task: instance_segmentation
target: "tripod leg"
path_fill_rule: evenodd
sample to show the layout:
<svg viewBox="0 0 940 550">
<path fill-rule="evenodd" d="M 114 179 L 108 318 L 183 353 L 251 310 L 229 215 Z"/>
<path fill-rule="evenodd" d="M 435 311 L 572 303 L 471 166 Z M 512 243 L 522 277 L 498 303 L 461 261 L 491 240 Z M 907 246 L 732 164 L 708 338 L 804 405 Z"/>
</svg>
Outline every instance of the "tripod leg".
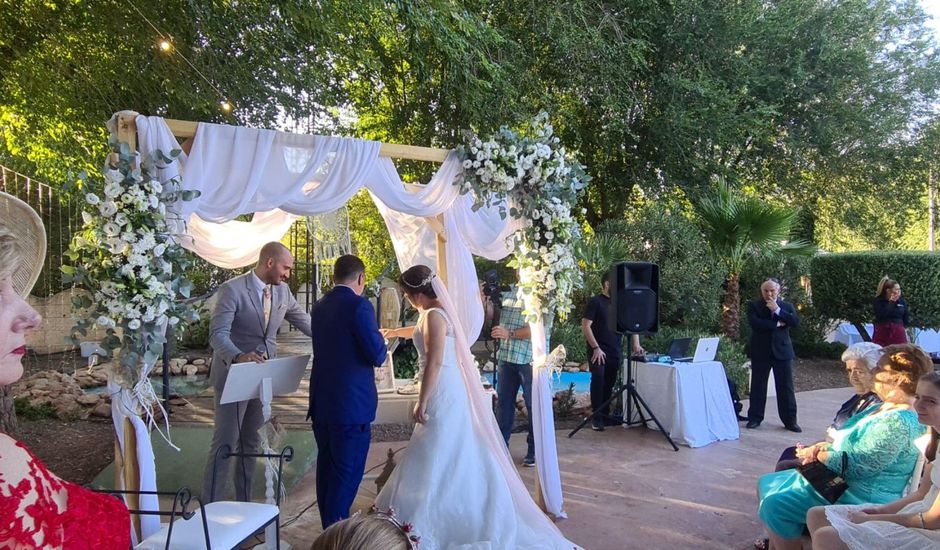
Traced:
<svg viewBox="0 0 940 550">
<path fill-rule="evenodd" d="M 676 452 L 680 450 L 673 440 L 656 417 L 652 412 L 647 404 L 639 394 L 634 386 L 631 383 L 628 387 L 632 397 L 639 401 L 638 408 L 642 417 L 642 409 L 646 409 L 650 417 L 655 423 L 662 434 L 669 442 Z"/>
<path fill-rule="evenodd" d="M 589 416 L 584 419 L 581 423 L 568 434 L 569 438 L 573 437 L 580 430 L 590 421 L 603 413 L 599 412 L 604 409 L 605 406 L 607 406 L 623 392 L 623 386 L 615 388 L 610 397 L 606 401 L 599 405 L 597 409 L 593 410 Z"/>
</svg>

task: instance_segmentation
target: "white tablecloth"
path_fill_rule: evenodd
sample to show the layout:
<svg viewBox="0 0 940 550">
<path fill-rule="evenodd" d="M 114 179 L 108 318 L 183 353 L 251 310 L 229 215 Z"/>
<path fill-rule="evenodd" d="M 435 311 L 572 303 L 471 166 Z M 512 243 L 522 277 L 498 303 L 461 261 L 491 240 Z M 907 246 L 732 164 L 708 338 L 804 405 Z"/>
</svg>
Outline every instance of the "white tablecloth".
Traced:
<svg viewBox="0 0 940 550">
<path fill-rule="evenodd" d="M 724 368 L 720 362 L 711 362 L 666 364 L 634 362 L 636 386 L 640 395 L 672 438 L 678 443 L 694 447 L 701 447 L 720 440 L 737 440 L 740 434 L 738 423 L 731 399 Z M 646 426 L 656 430 L 655 424 L 650 421 Z M 635 419 L 639 418 L 634 409 L 633 414 Z"/>
</svg>

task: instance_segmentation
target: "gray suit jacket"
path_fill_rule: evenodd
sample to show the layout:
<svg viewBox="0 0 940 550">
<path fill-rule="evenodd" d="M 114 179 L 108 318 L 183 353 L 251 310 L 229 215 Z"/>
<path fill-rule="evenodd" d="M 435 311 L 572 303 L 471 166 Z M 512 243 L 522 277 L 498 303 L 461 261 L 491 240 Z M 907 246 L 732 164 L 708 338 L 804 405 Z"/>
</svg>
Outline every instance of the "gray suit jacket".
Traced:
<svg viewBox="0 0 940 550">
<path fill-rule="evenodd" d="M 270 319 L 266 331 L 264 327 L 264 317 L 260 295 L 256 292 L 251 280 L 252 275 L 250 271 L 221 284 L 218 291 L 219 296 L 210 320 L 210 343 L 213 349 L 213 355 L 210 379 L 217 393 L 223 390 L 229 368 L 235 356 L 254 351 L 267 354 L 270 359 L 277 356 L 276 334 L 285 319 L 307 336 L 311 336 L 310 317 L 298 304 L 287 284 L 281 283 L 272 287 L 272 302 Z"/>
</svg>

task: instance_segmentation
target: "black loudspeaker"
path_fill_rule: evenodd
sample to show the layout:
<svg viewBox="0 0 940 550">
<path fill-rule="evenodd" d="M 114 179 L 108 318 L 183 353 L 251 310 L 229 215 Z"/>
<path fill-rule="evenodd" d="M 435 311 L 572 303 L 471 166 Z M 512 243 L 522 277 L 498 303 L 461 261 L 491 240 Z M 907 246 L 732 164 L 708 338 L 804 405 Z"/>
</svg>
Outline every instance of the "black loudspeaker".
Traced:
<svg viewBox="0 0 940 550">
<path fill-rule="evenodd" d="M 615 327 L 616 332 L 631 334 L 646 334 L 658 332 L 659 319 L 659 267 L 655 264 L 644 262 L 624 262 L 612 266 L 609 276 L 610 283 L 611 307 L 609 313 L 608 327 Z"/>
</svg>

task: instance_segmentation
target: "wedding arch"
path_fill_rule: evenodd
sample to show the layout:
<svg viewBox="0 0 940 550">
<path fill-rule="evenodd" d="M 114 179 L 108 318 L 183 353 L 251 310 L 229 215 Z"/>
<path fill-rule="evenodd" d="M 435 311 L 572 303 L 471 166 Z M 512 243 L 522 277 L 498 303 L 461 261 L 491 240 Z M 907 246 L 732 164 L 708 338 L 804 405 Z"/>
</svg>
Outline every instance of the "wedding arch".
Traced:
<svg viewBox="0 0 940 550">
<path fill-rule="evenodd" d="M 514 239 L 510 238 L 526 224 L 516 216 L 505 216 L 509 207 L 505 197 L 490 197 L 481 206 L 460 182 L 466 160 L 454 150 L 384 143 L 341 137 L 304 135 L 270 130 L 142 116 L 132 111 L 117 112 L 108 123 L 109 131 L 131 151 L 143 156 L 179 149 L 179 140 L 192 138 L 190 150 L 153 168 L 157 182 L 178 180 L 181 189 L 193 192 L 191 200 L 179 200 L 173 206 L 185 223 L 183 246 L 215 265 L 227 268 L 245 267 L 255 262 L 262 244 L 280 240 L 297 218 L 340 209 L 359 189 L 367 189 L 388 227 L 401 270 L 420 263 L 436 267 L 438 275 L 451 291 L 469 342 L 475 340 L 483 324 L 483 310 L 472 255 L 498 261 L 513 252 Z M 565 517 L 555 441 L 550 373 L 541 368 L 533 381 L 533 416 L 537 462 L 536 491 L 543 510 L 556 517 Z M 137 410 L 118 412 L 115 406 L 115 425 L 123 450 L 126 485 L 152 491 L 155 481 L 152 449 Z M 427 184 L 403 183 L 391 158 L 435 162 L 441 166 Z M 545 363 L 545 329 L 539 315 L 529 317 L 536 365 Z M 251 221 L 237 221 L 236 216 L 252 215 Z M 139 392 L 122 388 L 134 400 Z"/>
</svg>

